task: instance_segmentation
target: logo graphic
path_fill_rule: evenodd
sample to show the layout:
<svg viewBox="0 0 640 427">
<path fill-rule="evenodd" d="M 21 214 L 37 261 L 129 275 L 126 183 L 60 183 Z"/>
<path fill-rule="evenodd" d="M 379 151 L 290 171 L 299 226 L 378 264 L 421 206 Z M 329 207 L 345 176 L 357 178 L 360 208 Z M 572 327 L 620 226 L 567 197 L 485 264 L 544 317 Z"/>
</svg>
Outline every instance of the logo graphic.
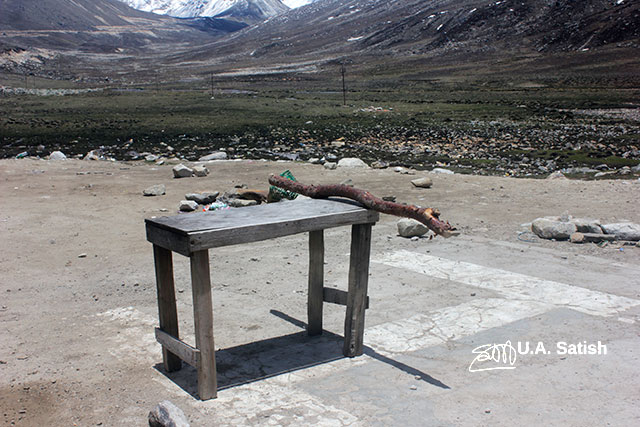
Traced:
<svg viewBox="0 0 640 427">
<path fill-rule="evenodd" d="M 517 351 L 512 345 L 510 339 L 503 344 L 486 344 L 478 347 L 472 350 L 472 353 L 477 355 L 473 360 L 468 368 L 469 372 L 476 372 L 496 370 L 508 370 L 515 369 L 515 365 L 517 357 Z"/>
</svg>

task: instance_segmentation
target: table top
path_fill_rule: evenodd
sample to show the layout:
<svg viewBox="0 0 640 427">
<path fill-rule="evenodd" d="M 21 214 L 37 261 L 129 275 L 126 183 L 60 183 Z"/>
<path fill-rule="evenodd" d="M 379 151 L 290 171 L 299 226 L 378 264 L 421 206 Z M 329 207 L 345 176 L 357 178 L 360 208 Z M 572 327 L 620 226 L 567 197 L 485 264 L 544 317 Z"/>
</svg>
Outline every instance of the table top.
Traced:
<svg viewBox="0 0 640 427">
<path fill-rule="evenodd" d="M 365 208 L 351 200 L 336 198 L 327 199 L 306 199 L 274 203 L 240 208 L 185 214 L 175 216 L 146 219 L 147 238 L 150 242 L 185 255 L 199 250 L 249 242 L 335 227 L 355 224 L 376 223 L 379 218 L 379 213 Z"/>
</svg>

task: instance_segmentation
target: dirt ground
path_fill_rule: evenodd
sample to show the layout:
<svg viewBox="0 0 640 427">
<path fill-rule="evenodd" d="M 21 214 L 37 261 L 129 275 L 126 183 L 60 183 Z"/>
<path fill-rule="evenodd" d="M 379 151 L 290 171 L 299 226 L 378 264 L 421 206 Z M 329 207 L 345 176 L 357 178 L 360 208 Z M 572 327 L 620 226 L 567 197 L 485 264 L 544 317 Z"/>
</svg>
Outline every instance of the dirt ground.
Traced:
<svg viewBox="0 0 640 427">
<path fill-rule="evenodd" d="M 319 165 L 261 161 L 217 162 L 209 164 L 209 177 L 173 179 L 170 165 L 118 162 L 20 160 L 0 160 L 0 231 L 0 422 L 6 425 L 96 426 L 145 425 L 148 412 L 160 401 L 169 399 L 183 410 L 193 425 L 530 425 L 640 425 L 640 248 L 634 246 L 577 244 L 539 240 L 526 233 L 526 224 L 539 216 L 563 214 L 595 218 L 605 222 L 640 221 L 640 183 L 637 178 L 607 181 L 547 180 L 432 174 L 432 189 L 416 189 L 409 181 L 425 174 L 403 175 L 390 170 L 326 169 Z M 351 360 L 340 357 L 344 307 L 325 305 L 325 335 L 307 339 L 302 328 L 306 319 L 307 236 L 300 235 L 210 251 L 214 306 L 214 327 L 221 387 L 218 399 L 202 402 L 195 398 L 195 371 L 187 366 L 177 373 L 164 374 L 160 349 L 152 332 L 158 321 L 152 248 L 145 238 L 144 218 L 175 214 L 185 192 L 227 191 L 239 184 L 266 190 L 268 175 L 287 169 L 304 183 L 336 183 L 347 179 L 379 196 L 395 195 L 398 201 L 439 208 L 443 218 L 460 228 L 460 237 L 410 240 L 396 236 L 396 218 L 383 216 L 373 231 L 365 356 Z M 605 342 L 608 355 L 522 356 L 517 370 L 469 373 L 474 346 L 506 340 L 540 342 Z M 346 289 L 348 267 L 349 228 L 326 230 L 326 283 Z M 188 258 L 174 254 L 180 329 L 186 341 L 194 342 Z M 503 290 L 520 282 L 560 289 L 548 298 L 522 301 Z M 421 335 L 403 336 L 411 328 L 431 322 L 444 332 L 430 340 Z M 166 196 L 143 197 L 142 189 L 157 183 L 166 184 Z M 486 276 L 456 277 L 458 265 Z M 421 272 L 419 265 L 454 265 Z M 602 296 L 607 308 L 588 305 Z M 587 297 L 577 303 L 570 298 L 583 292 Z M 511 283 L 496 289 L 501 276 Z M 553 299 L 566 290 L 568 300 Z"/>
</svg>

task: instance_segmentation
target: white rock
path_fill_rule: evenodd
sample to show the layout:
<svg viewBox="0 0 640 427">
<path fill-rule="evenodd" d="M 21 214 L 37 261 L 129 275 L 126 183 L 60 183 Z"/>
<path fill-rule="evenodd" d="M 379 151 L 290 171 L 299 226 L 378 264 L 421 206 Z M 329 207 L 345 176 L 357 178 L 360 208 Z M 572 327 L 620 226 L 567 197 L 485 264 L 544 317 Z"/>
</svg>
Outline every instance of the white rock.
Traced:
<svg viewBox="0 0 640 427">
<path fill-rule="evenodd" d="M 67 156 L 63 153 L 60 151 L 55 151 L 50 154 L 49 159 L 50 160 L 58 161 L 59 160 L 66 160 L 67 158 Z"/>
<path fill-rule="evenodd" d="M 340 159 L 337 165 L 338 167 L 355 168 L 367 168 L 369 167 L 365 162 L 358 158 L 342 158 L 344 159 Z"/>
<path fill-rule="evenodd" d="M 577 231 L 576 225 L 570 222 L 555 221 L 547 218 L 538 218 L 532 222 L 532 231 L 538 236 L 545 239 L 568 240 L 571 235 Z"/>
<path fill-rule="evenodd" d="M 194 166 L 193 171 L 196 177 L 206 177 L 209 173 L 209 171 L 205 166 L 201 165 L 197 165 L 199 166 Z"/>
<path fill-rule="evenodd" d="M 568 178 L 560 171 L 556 171 L 548 175 L 546 179 L 549 180 L 567 180 Z"/>
<path fill-rule="evenodd" d="M 191 177 L 194 173 L 193 169 L 190 168 L 182 164 L 180 164 L 173 167 L 173 173 L 175 178 Z"/>
<path fill-rule="evenodd" d="M 206 162 L 204 161 L 221 160 L 225 160 L 229 157 L 228 156 L 226 152 L 221 151 L 219 152 L 215 152 L 199 158 L 199 161 Z"/>
<path fill-rule="evenodd" d="M 190 427 L 189 421 L 182 410 L 169 401 L 166 400 L 159 403 L 148 415 L 148 422 L 150 427 Z"/>
<path fill-rule="evenodd" d="M 430 178 L 426 177 L 422 177 L 424 178 L 418 178 L 411 181 L 411 182 L 415 187 L 424 188 L 429 188 L 432 186 L 433 182 Z"/>
<path fill-rule="evenodd" d="M 181 200 L 179 206 L 179 210 L 185 212 L 190 212 L 195 211 L 198 207 L 198 203 L 194 201 L 188 200 Z"/>
<path fill-rule="evenodd" d="M 435 168 L 431 170 L 431 173 L 446 174 L 454 174 L 454 172 L 450 170 L 442 168 Z"/>
<path fill-rule="evenodd" d="M 333 170 L 337 168 L 337 163 L 333 162 L 327 162 L 323 164 L 324 168 L 329 170 Z"/>
<path fill-rule="evenodd" d="M 600 225 L 605 234 L 611 234 L 615 235 L 618 240 L 640 241 L 640 225 L 632 223 L 614 223 L 612 224 L 606 224 Z"/>
<path fill-rule="evenodd" d="M 409 237 L 420 236 L 426 234 L 429 230 L 425 225 L 413 219 L 405 218 L 401 218 L 397 223 L 398 234 L 403 237 Z"/>
</svg>

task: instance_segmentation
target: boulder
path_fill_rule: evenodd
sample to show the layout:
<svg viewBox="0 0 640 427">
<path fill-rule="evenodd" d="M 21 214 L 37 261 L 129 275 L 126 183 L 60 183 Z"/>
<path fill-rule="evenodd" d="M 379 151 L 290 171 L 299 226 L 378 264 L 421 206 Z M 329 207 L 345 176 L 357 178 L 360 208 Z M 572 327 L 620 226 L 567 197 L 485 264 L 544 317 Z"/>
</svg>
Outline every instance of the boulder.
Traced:
<svg viewBox="0 0 640 427">
<path fill-rule="evenodd" d="M 175 178 L 191 177 L 194 173 L 193 169 L 190 168 L 182 164 L 179 164 L 173 167 L 173 173 Z"/>
<path fill-rule="evenodd" d="M 538 236 L 545 239 L 568 240 L 571 235 L 577 231 L 576 225 L 570 222 L 557 221 L 546 218 L 538 218 L 532 222 L 532 231 Z"/>
<path fill-rule="evenodd" d="M 333 162 L 327 162 L 323 165 L 325 169 L 331 170 L 335 170 L 337 167 L 337 163 Z"/>
<path fill-rule="evenodd" d="M 60 151 L 55 151 L 50 154 L 49 159 L 50 160 L 58 161 L 59 160 L 67 160 L 67 156 L 63 153 Z"/>
<path fill-rule="evenodd" d="M 418 178 L 411 181 L 411 182 L 415 187 L 424 188 L 430 188 L 433 184 L 433 183 L 431 179 L 427 177 L 422 177 L 424 178 Z"/>
<path fill-rule="evenodd" d="M 340 159 L 337 165 L 338 167 L 353 168 L 368 168 L 368 166 L 365 162 L 358 158 L 343 158 L 341 159 Z"/>
<path fill-rule="evenodd" d="M 163 195 L 167 192 L 166 191 L 165 185 L 161 184 L 157 184 L 147 188 L 143 190 L 143 195 L 146 196 L 158 196 Z"/>
<path fill-rule="evenodd" d="M 442 168 L 435 168 L 431 170 L 431 173 L 446 174 L 454 174 L 454 172 L 450 170 Z"/>
<path fill-rule="evenodd" d="M 195 211 L 198 207 L 198 203 L 194 201 L 190 200 L 181 200 L 179 206 L 179 210 L 185 212 L 190 212 Z"/>
<path fill-rule="evenodd" d="M 215 160 L 225 160 L 229 157 L 228 156 L 226 152 L 221 151 L 219 152 L 215 152 L 204 156 L 199 158 L 199 161 L 203 162 Z"/>
<path fill-rule="evenodd" d="M 150 427 L 189 427 L 190 425 L 188 420 L 182 410 L 169 401 L 166 400 L 159 403 L 148 415 L 148 422 Z"/>
<path fill-rule="evenodd" d="M 430 230 L 425 225 L 413 219 L 405 218 L 401 218 L 397 223 L 398 234 L 402 237 L 409 237 L 420 236 L 425 234 Z"/>
<path fill-rule="evenodd" d="M 639 241 L 640 239 L 640 225 L 628 222 L 623 223 L 619 223 L 607 224 L 600 225 L 605 234 L 614 235 L 618 240 Z"/>
<path fill-rule="evenodd" d="M 194 166 L 193 171 L 196 177 L 206 177 L 209 173 L 209 171 L 205 166 L 201 165 L 197 165 L 199 166 Z"/>
</svg>

